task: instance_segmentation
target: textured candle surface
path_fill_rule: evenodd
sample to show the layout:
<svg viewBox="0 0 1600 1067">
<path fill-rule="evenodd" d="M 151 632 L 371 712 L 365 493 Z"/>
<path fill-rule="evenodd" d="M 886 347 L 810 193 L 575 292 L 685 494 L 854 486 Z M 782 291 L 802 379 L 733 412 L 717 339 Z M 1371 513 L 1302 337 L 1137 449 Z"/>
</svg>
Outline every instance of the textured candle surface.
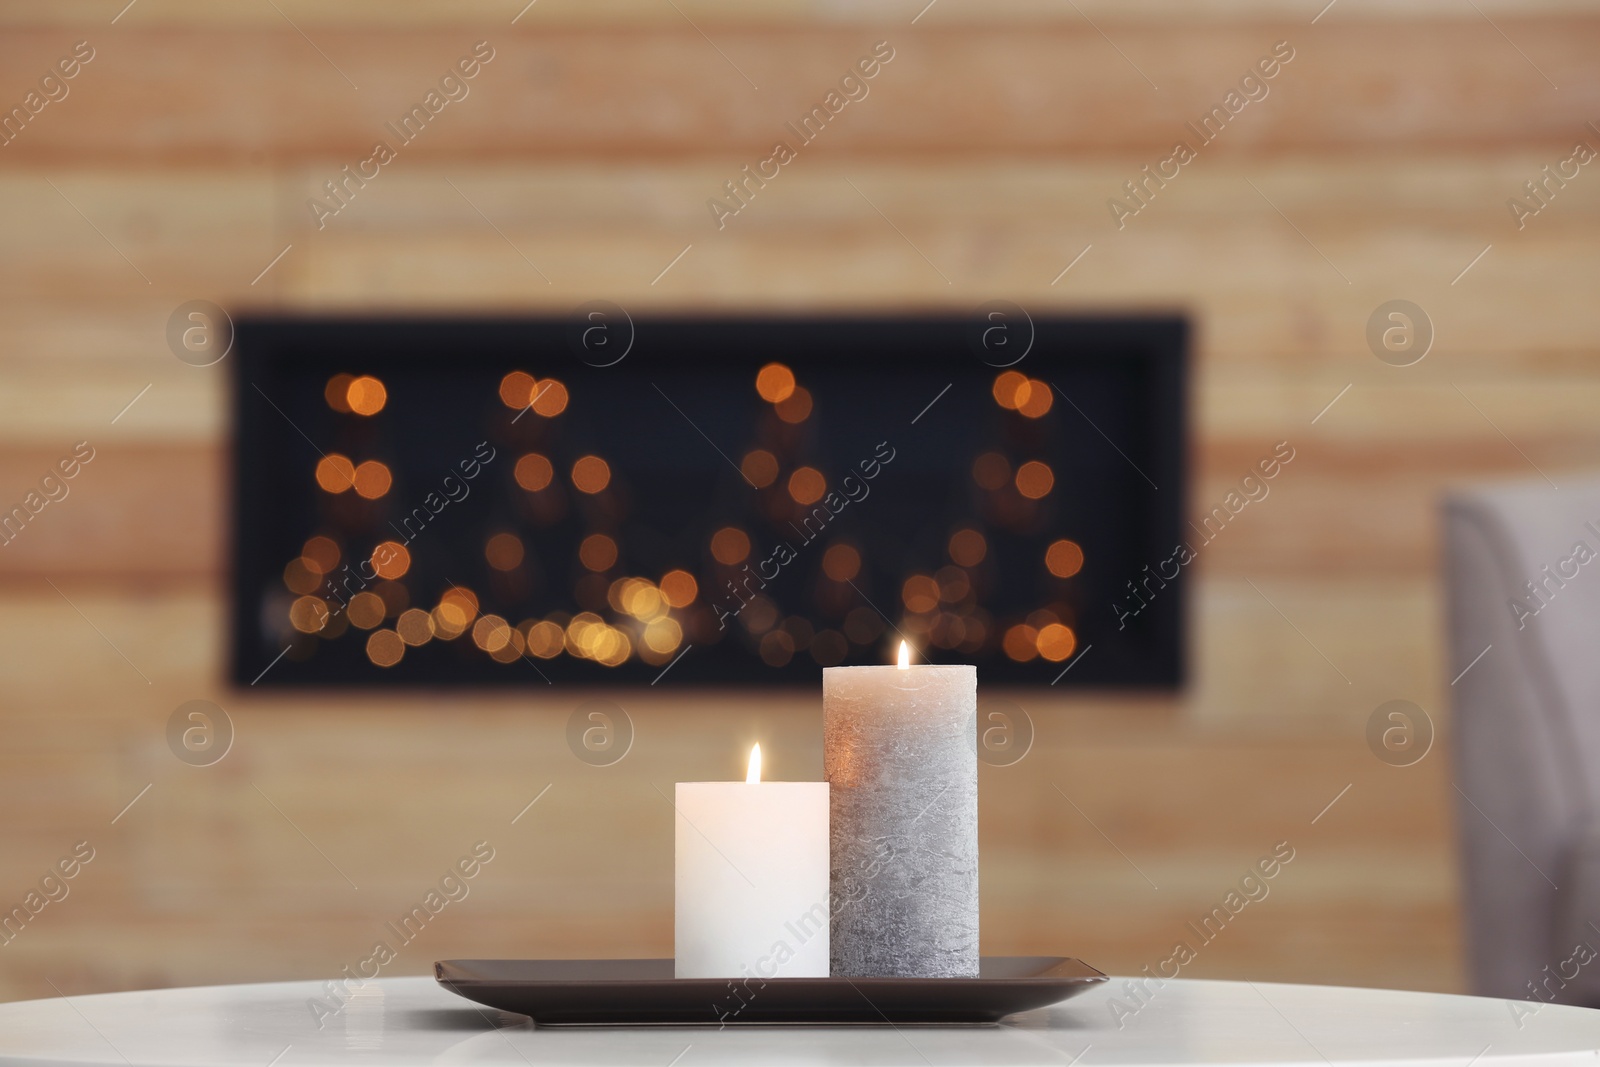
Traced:
<svg viewBox="0 0 1600 1067">
<path fill-rule="evenodd" d="M 829 789 L 832 911 L 831 972 L 834 976 L 975 977 L 979 962 L 976 718 L 976 669 L 972 666 L 919 665 L 911 667 L 838 667 L 824 670 L 824 760 Z"/>
</svg>

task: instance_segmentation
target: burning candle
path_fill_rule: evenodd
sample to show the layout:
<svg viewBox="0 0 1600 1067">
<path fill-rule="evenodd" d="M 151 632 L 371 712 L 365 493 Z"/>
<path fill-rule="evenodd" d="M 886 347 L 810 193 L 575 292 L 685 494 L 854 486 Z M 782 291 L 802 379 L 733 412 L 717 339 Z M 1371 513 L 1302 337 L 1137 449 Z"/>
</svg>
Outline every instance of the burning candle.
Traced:
<svg viewBox="0 0 1600 1067">
<path fill-rule="evenodd" d="M 831 889 L 833 901 L 831 972 L 834 976 L 976 977 L 979 963 L 976 717 L 976 669 L 970 665 L 911 665 L 908 645 L 901 643 L 897 665 L 836 667 L 823 670 L 825 772 L 831 792 Z"/>
<path fill-rule="evenodd" d="M 676 784 L 675 873 L 675 976 L 679 978 L 729 978 L 826 977 L 829 973 L 829 785 L 825 782 L 762 782 L 760 744 L 751 753 L 746 781 Z"/>
</svg>

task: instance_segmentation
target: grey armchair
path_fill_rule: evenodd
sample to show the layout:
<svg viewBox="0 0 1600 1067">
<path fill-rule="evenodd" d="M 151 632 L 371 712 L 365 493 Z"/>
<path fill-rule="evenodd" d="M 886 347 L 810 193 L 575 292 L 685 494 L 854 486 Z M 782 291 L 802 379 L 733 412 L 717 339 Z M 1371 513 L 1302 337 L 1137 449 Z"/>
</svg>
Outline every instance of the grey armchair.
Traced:
<svg viewBox="0 0 1600 1067">
<path fill-rule="evenodd" d="M 1456 802 L 1463 864 L 1466 932 L 1473 991 L 1481 995 L 1600 1006 L 1600 742 L 1600 483 L 1562 485 L 1559 491 L 1543 482 L 1460 490 L 1444 502 L 1445 579 L 1447 592 Z"/>
</svg>

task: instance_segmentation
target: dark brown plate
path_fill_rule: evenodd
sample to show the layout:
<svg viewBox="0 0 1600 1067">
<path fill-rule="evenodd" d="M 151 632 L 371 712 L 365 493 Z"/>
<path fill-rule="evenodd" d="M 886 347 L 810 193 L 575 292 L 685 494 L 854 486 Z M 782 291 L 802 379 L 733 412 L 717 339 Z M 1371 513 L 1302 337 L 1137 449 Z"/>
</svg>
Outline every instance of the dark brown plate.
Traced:
<svg viewBox="0 0 1600 1067">
<path fill-rule="evenodd" d="M 556 960 L 450 960 L 435 963 L 436 979 L 446 988 L 466 998 L 505 1011 L 528 1015 L 540 1026 L 686 1025 L 699 1026 L 800 1024 L 823 1025 L 992 1025 L 1010 1014 L 1054 1004 L 1107 980 L 1104 974 L 1075 959 L 1058 957 L 985 957 L 976 978 L 875 978 L 675 979 L 672 959 Z"/>
</svg>

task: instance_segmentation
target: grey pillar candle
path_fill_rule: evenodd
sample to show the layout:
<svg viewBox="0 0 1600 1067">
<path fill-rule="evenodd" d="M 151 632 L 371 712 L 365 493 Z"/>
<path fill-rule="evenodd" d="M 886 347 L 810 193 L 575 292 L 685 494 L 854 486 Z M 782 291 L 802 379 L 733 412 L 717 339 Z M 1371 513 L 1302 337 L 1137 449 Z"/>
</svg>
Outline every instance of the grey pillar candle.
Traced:
<svg viewBox="0 0 1600 1067">
<path fill-rule="evenodd" d="M 918 665 L 909 667 L 837 667 L 824 670 L 824 761 L 830 792 L 831 975 L 840 976 L 962 977 L 978 975 L 979 951 L 976 720 L 976 668 L 970 665 Z"/>
</svg>

